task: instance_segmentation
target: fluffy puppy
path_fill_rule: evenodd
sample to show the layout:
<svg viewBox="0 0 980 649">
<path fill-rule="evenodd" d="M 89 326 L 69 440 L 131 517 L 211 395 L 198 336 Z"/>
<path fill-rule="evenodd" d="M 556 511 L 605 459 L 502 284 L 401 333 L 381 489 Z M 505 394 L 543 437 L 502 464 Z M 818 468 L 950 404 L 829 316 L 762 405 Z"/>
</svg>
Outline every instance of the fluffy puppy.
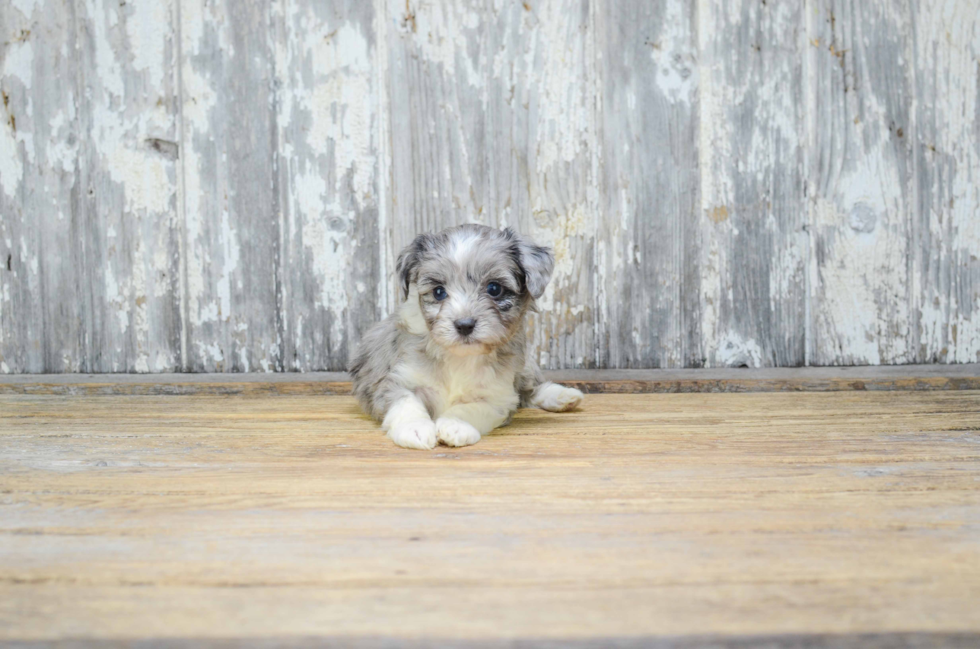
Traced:
<svg viewBox="0 0 980 649">
<path fill-rule="evenodd" d="M 526 357 L 525 316 L 544 291 L 555 264 L 551 252 L 528 241 L 509 229 L 500 230 L 478 225 L 462 225 L 433 235 L 421 234 L 398 256 L 397 267 L 404 301 L 399 310 L 367 332 L 351 366 L 355 394 L 365 411 L 381 422 L 389 437 L 400 447 L 431 450 L 439 442 L 456 447 L 474 444 L 490 431 L 509 422 L 518 406 L 529 405 L 555 412 L 574 409 L 582 399 L 581 391 L 545 381 L 535 363 Z"/>
</svg>

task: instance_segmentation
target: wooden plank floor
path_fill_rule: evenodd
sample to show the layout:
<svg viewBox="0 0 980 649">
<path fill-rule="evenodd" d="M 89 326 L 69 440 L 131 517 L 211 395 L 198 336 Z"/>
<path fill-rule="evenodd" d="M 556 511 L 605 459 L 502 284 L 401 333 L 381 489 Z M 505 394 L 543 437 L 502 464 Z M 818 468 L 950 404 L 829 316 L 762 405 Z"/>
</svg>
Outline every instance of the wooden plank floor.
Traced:
<svg viewBox="0 0 980 649">
<path fill-rule="evenodd" d="M 271 645 L 330 639 L 367 646 L 445 641 L 472 646 L 555 640 L 610 646 L 758 645 L 760 638 L 788 646 L 980 646 L 980 391 L 591 395 L 580 412 L 559 415 L 530 410 L 472 448 L 423 452 L 396 449 L 345 396 L 0 396 L 0 641 L 99 640 L 258 641 Z"/>
</svg>

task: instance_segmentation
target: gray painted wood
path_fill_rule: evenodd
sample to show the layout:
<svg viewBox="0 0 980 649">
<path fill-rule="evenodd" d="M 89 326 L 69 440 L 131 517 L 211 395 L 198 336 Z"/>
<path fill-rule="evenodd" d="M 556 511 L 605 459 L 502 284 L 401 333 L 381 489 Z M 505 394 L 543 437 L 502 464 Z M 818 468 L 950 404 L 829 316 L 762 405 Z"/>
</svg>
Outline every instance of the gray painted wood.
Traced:
<svg viewBox="0 0 980 649">
<path fill-rule="evenodd" d="M 683 0 L 662 0 L 644 3 L 598 3 L 596 10 L 600 86 L 601 168 L 599 191 L 600 216 L 597 220 L 599 367 L 656 368 L 696 367 L 702 365 L 698 214 L 700 210 L 699 197 L 698 123 L 699 101 L 696 6 Z"/>
<path fill-rule="evenodd" d="M 174 48 L 173 5 L 165 1 L 151 5 L 93 2 L 20 2 L 3 5 L 4 33 L 14 37 L 4 43 L 3 94 L 7 129 L 3 134 L 4 168 L 3 243 L 10 268 L 2 277 L 0 369 L 14 367 L 44 371 L 171 371 L 180 367 L 179 268 L 176 201 L 176 81 L 172 63 Z"/>
<path fill-rule="evenodd" d="M 980 167 L 980 10 L 972 0 L 953 2 L 924 0 L 913 3 L 912 28 L 914 47 L 912 53 L 916 90 L 913 136 L 913 207 L 911 229 L 911 260 L 913 304 L 911 331 L 913 359 L 917 362 L 977 362 L 980 358 Z"/>
<path fill-rule="evenodd" d="M 652 2 L 455 0 L 332 0 L 108 2 L 104 0 L 0 0 L 0 373 L 342 370 L 364 329 L 397 306 L 394 257 L 416 234 L 467 221 L 513 226 L 557 250 L 557 273 L 534 321 L 533 352 L 545 368 L 648 368 L 976 362 L 980 359 L 980 16 L 974 0 L 821 0 L 815 3 L 658 0 Z"/>
<path fill-rule="evenodd" d="M 82 344 L 78 310 L 77 249 L 74 244 L 82 233 L 73 208 L 78 201 L 78 71 L 75 10 L 71 2 L 51 0 L 44 2 L 0 2 L 0 91 L 3 100 L 0 115 L 0 372 L 69 372 L 81 370 Z"/>
<path fill-rule="evenodd" d="M 911 19 L 907 3 L 890 0 L 877 1 L 823 0 L 807 10 L 809 105 L 808 197 L 812 248 L 810 257 L 811 313 L 810 362 L 817 365 L 889 364 L 910 362 L 911 289 L 908 268 L 911 245 L 909 225 L 912 154 L 909 134 L 912 102 Z"/>
<path fill-rule="evenodd" d="M 708 366 L 796 366 L 805 363 L 806 248 L 804 182 L 804 86 L 803 63 L 804 10 L 803 3 L 711 0 L 700 4 L 700 33 L 701 273 L 701 328 L 703 353 Z"/>
<path fill-rule="evenodd" d="M 288 371 L 307 371 L 325 368 L 343 369 L 361 335 L 381 314 L 378 297 L 379 276 L 378 119 L 377 51 L 374 34 L 374 9 L 371 3 L 352 1 L 289 0 L 274 5 L 277 124 L 277 192 L 281 233 L 280 269 L 283 367 Z"/>
<path fill-rule="evenodd" d="M 278 309 L 282 278 L 278 271 L 280 233 L 275 186 L 275 148 L 276 128 L 272 18 L 268 2 L 180 0 L 182 138 L 184 237 L 183 243 L 186 371 L 281 371 L 281 313 Z"/>
<path fill-rule="evenodd" d="M 180 274 L 177 165 L 179 155 L 175 25 L 176 5 L 171 1 L 120 4 L 117 0 L 90 0 L 76 5 L 80 89 L 77 98 L 79 145 L 74 227 L 70 244 L 74 256 L 75 292 L 64 306 L 75 305 L 81 346 L 76 361 L 81 372 L 166 372 L 181 368 Z"/>
</svg>

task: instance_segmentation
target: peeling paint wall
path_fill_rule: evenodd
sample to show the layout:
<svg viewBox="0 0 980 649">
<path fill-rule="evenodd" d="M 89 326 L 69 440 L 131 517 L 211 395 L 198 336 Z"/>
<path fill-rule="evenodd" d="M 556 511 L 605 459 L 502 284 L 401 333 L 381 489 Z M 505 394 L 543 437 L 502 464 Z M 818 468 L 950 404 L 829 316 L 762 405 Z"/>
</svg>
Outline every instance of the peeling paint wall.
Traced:
<svg viewBox="0 0 980 649">
<path fill-rule="evenodd" d="M 102 0 L 0 0 L 0 373 L 342 370 L 365 329 L 396 306 L 393 259 L 415 234 L 466 221 L 518 228 L 556 249 L 556 275 L 532 320 L 534 355 L 544 367 L 698 367 L 980 362 L 980 12 L 974 0 L 645 1 L 545 0 L 165 0 L 121 3 Z"/>
</svg>

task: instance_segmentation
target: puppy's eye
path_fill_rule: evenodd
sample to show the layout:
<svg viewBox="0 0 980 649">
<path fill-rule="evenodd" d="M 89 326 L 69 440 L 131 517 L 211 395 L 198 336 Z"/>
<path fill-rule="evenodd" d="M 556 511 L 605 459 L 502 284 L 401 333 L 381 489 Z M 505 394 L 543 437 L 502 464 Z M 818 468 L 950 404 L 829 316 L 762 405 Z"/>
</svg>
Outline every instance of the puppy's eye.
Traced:
<svg viewBox="0 0 980 649">
<path fill-rule="evenodd" d="M 494 282 L 490 282 L 487 287 L 487 292 L 490 296 L 495 298 L 500 296 L 502 293 L 502 287 L 498 283 Z"/>
<path fill-rule="evenodd" d="M 440 286 L 436 286 L 432 292 L 433 296 L 437 301 L 441 301 L 445 299 L 448 295 L 444 287 Z"/>
</svg>

